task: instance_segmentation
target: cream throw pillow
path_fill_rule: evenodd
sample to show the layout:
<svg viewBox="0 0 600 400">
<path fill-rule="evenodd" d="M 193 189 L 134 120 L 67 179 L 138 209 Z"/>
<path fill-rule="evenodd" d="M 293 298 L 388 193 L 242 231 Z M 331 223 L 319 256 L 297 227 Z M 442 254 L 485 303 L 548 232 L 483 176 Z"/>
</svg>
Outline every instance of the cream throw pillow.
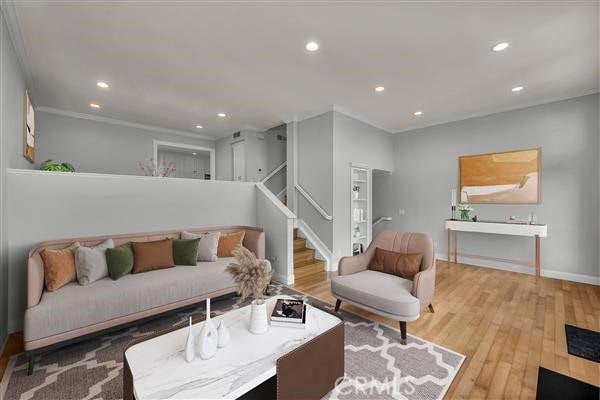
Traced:
<svg viewBox="0 0 600 400">
<path fill-rule="evenodd" d="M 87 285 L 92 283 L 109 275 L 105 253 L 107 248 L 114 248 L 114 244 L 112 239 L 108 239 L 95 247 L 78 247 L 75 253 L 75 257 L 78 283 L 82 285 Z"/>
<path fill-rule="evenodd" d="M 205 261 L 214 262 L 218 260 L 217 252 L 219 240 L 221 233 L 219 232 L 214 232 L 199 234 L 190 233 L 185 231 L 181 233 L 181 239 L 189 240 L 190 239 L 200 239 L 198 257 L 198 261 Z"/>
</svg>

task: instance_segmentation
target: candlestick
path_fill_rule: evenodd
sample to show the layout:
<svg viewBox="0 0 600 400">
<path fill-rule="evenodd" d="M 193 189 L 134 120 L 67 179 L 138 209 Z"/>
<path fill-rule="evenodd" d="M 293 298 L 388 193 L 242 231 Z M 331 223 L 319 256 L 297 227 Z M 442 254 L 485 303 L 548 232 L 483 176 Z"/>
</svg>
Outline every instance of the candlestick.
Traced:
<svg viewBox="0 0 600 400">
<path fill-rule="evenodd" d="M 456 190 L 454 189 L 452 189 L 451 194 L 451 206 L 454 207 L 456 206 Z"/>
</svg>

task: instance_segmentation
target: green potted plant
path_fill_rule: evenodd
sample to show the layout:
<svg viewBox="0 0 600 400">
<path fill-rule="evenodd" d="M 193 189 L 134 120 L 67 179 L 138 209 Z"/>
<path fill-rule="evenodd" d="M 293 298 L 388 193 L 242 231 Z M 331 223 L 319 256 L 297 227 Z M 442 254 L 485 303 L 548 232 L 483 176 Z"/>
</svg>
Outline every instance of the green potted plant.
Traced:
<svg viewBox="0 0 600 400">
<path fill-rule="evenodd" d="M 470 214 L 473 210 L 473 208 L 470 204 L 464 203 L 460 203 L 457 208 L 460 212 L 461 221 L 462 220 L 469 220 L 470 218 Z"/>
<path fill-rule="evenodd" d="M 72 164 L 71 164 L 67 162 L 54 162 L 53 160 L 49 159 L 41 163 L 40 170 L 46 171 L 59 172 L 75 172 L 75 169 Z"/>
</svg>

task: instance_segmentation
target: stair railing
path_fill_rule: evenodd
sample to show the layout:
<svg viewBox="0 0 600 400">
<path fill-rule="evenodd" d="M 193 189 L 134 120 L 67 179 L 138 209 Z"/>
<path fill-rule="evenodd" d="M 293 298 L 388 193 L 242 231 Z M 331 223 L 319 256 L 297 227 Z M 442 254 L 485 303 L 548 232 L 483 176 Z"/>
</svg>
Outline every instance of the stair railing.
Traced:
<svg viewBox="0 0 600 400">
<path fill-rule="evenodd" d="M 372 226 L 374 226 L 382 222 L 387 221 L 392 221 L 392 217 L 388 217 L 384 216 L 375 220 L 372 224 Z"/>
<path fill-rule="evenodd" d="M 287 161 L 285 161 L 277 167 L 261 180 L 260 183 L 265 183 L 280 171 L 287 166 Z"/>
<path fill-rule="evenodd" d="M 323 218 L 329 221 L 333 221 L 333 217 L 326 212 L 312 197 L 312 196 L 305 191 L 300 185 L 296 183 L 295 185 L 295 189 L 316 209 Z"/>
</svg>

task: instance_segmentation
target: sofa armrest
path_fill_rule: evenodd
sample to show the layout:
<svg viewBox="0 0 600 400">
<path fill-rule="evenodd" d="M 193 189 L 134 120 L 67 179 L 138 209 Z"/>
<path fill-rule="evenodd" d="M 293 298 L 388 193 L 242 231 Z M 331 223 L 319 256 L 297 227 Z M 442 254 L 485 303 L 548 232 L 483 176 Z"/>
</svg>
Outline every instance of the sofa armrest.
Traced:
<svg viewBox="0 0 600 400">
<path fill-rule="evenodd" d="M 421 271 L 414 276 L 411 294 L 419 299 L 421 311 L 424 311 L 432 302 L 434 296 L 435 288 L 436 268 L 436 264 L 434 260 L 433 266 L 426 270 Z"/>
<path fill-rule="evenodd" d="M 349 256 L 343 257 L 339 260 L 338 265 L 338 275 L 347 275 L 357 273 L 366 270 L 368 266 L 368 259 L 364 254 L 357 256 Z"/>
<path fill-rule="evenodd" d="M 31 308 L 39 304 L 44 288 L 44 271 L 43 262 L 39 253 L 40 252 L 36 252 L 28 257 L 27 283 L 27 308 Z"/>
<path fill-rule="evenodd" d="M 247 229 L 246 232 L 243 243 L 244 247 L 253 252 L 258 259 L 265 259 L 265 235 L 264 231 L 260 230 L 253 230 Z"/>
</svg>

